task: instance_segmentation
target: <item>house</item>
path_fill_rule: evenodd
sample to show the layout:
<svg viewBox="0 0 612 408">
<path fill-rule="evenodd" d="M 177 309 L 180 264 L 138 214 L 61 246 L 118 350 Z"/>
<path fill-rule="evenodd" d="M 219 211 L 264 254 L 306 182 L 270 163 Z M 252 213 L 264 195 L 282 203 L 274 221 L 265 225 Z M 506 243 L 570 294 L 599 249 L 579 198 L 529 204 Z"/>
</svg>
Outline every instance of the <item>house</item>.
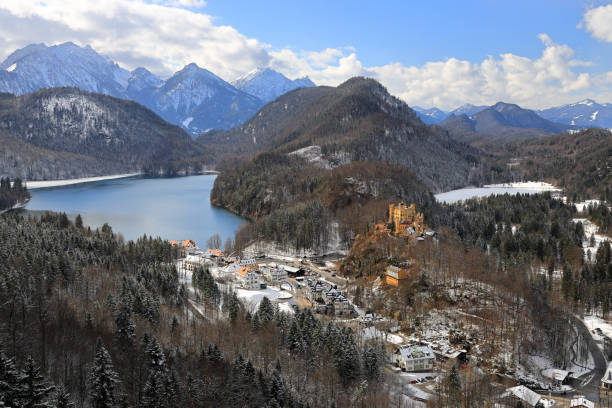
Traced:
<svg viewBox="0 0 612 408">
<path fill-rule="evenodd" d="M 265 277 L 270 281 L 274 282 L 278 282 L 286 279 L 287 275 L 286 271 L 282 267 L 273 263 L 261 268 Z"/>
<path fill-rule="evenodd" d="M 572 408 L 576 407 L 577 408 L 593 408 L 595 407 L 595 403 L 585 398 L 584 396 L 576 395 L 571 399 L 570 403 L 570 407 Z"/>
<path fill-rule="evenodd" d="M 239 266 L 243 267 L 247 267 L 252 270 L 254 270 L 258 269 L 257 263 L 256 263 L 255 259 L 239 259 L 237 263 L 238 263 Z"/>
<path fill-rule="evenodd" d="M 193 271 L 197 268 L 200 267 L 204 267 L 208 265 L 210 261 L 204 257 L 203 256 L 195 255 L 187 255 L 183 262 L 183 266 L 185 270 Z"/>
<path fill-rule="evenodd" d="M 401 266 L 397 266 L 389 265 L 386 270 L 385 278 L 385 282 L 390 285 L 398 287 L 409 277 L 413 266 L 412 262 L 406 261 Z"/>
<path fill-rule="evenodd" d="M 288 266 L 286 265 L 280 265 L 286 272 L 289 277 L 294 277 L 303 276 L 304 274 L 304 270 L 300 268 Z"/>
<path fill-rule="evenodd" d="M 243 288 L 252 290 L 253 289 L 257 289 L 260 287 L 259 282 L 259 278 L 258 274 L 248 268 L 248 267 L 244 266 L 239 268 L 239 269 L 235 271 L 235 276 L 237 280 L 242 286 Z"/>
<path fill-rule="evenodd" d="M 334 314 L 337 316 L 346 316 L 351 314 L 352 310 L 350 304 L 344 295 L 340 294 L 333 299 L 331 303 L 333 304 L 334 308 Z"/>
<path fill-rule="evenodd" d="M 197 245 L 196 244 L 193 240 L 189 239 L 188 239 L 181 242 L 174 240 L 170 241 L 171 245 L 179 248 L 179 253 L 181 257 L 184 257 L 188 255 L 193 255 L 198 249 Z"/>
<path fill-rule="evenodd" d="M 414 345 L 400 348 L 395 351 L 394 356 L 395 364 L 403 370 L 401 371 L 426 371 L 434 368 L 435 357 L 432 349 L 428 346 L 423 346 Z"/>
<path fill-rule="evenodd" d="M 318 280 L 309 285 L 309 290 L 308 294 L 311 302 L 315 302 L 324 303 L 323 295 L 327 290 L 327 286 L 322 282 Z"/>
<path fill-rule="evenodd" d="M 543 399 L 540 395 L 528 388 L 523 385 L 513 387 L 506 390 L 502 395 L 502 397 L 519 400 L 531 407 L 535 407 Z"/>
<path fill-rule="evenodd" d="M 214 258 L 220 258 L 223 254 L 223 252 L 221 250 L 217 249 L 207 249 L 206 251 L 206 255 L 211 257 Z"/>
</svg>

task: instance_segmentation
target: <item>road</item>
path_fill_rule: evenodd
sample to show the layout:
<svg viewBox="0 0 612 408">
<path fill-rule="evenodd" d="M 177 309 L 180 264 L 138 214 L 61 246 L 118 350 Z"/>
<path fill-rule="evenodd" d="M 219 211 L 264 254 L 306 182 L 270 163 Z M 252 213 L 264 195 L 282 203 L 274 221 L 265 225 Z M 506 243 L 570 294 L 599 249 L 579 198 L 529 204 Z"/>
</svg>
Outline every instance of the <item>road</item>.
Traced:
<svg viewBox="0 0 612 408">
<path fill-rule="evenodd" d="M 587 341 L 589 350 L 593 357 L 595 364 L 595 370 L 587 375 L 591 376 L 589 381 L 586 385 L 579 387 L 580 391 L 577 393 L 584 395 L 592 401 L 599 401 L 599 387 L 601 378 L 604 376 L 607 366 L 605 358 L 602 352 L 593 339 L 588 329 L 583 322 L 573 316 L 570 317 L 574 326 Z"/>
</svg>

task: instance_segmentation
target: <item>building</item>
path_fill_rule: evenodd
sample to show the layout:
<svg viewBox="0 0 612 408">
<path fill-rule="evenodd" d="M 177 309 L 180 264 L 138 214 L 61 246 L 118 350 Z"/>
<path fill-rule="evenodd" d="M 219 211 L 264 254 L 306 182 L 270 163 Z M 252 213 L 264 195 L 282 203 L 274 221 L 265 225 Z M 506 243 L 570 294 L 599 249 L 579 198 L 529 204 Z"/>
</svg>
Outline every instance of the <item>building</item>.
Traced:
<svg viewBox="0 0 612 408">
<path fill-rule="evenodd" d="M 212 258 L 220 258 L 223 254 L 223 252 L 221 250 L 217 249 L 207 249 L 206 251 L 206 255 L 211 257 Z"/>
<path fill-rule="evenodd" d="M 259 278 L 258 274 L 251 270 L 247 267 L 244 266 L 239 268 L 239 269 L 235 271 L 235 276 L 237 280 L 243 288 L 252 290 L 253 289 L 257 289 L 260 287 L 259 282 Z"/>
<path fill-rule="evenodd" d="M 429 346 L 422 346 L 414 345 L 397 349 L 394 354 L 394 361 L 396 365 L 402 369 L 402 371 L 426 371 L 434 369 L 435 356 L 432 350 Z"/>
<path fill-rule="evenodd" d="M 513 400 L 520 400 L 524 404 L 530 407 L 535 407 L 539 402 L 544 401 L 542 402 L 548 401 L 543 399 L 541 395 L 540 395 L 528 388 L 523 385 L 513 387 L 506 390 L 506 392 L 501 396 Z"/>
<path fill-rule="evenodd" d="M 386 283 L 393 286 L 399 286 L 406 279 L 410 276 L 410 272 L 413 267 L 413 263 L 408 261 L 399 266 L 399 267 L 391 265 L 387 267 L 386 271 L 385 280 Z"/>
<path fill-rule="evenodd" d="M 208 265 L 210 261 L 204 257 L 199 255 L 187 255 L 183 262 L 183 266 L 185 270 L 193 271 L 197 268 L 200 267 L 204 267 Z"/>
<path fill-rule="evenodd" d="M 198 249 L 197 245 L 196 244 L 193 240 L 188 239 L 181 242 L 174 240 L 170 241 L 170 244 L 173 246 L 179 247 L 179 254 L 181 257 L 185 257 L 188 255 L 193 255 Z"/>
<path fill-rule="evenodd" d="M 572 408 L 576 407 L 577 408 L 593 408 L 595 407 L 595 403 L 587 399 L 583 396 L 576 395 L 571 399 L 570 403 L 570 407 Z"/>
<path fill-rule="evenodd" d="M 334 314 L 337 316 L 346 316 L 352 314 L 352 309 L 349 302 L 344 295 L 340 294 L 334 298 L 331 302 L 334 308 Z"/>
<path fill-rule="evenodd" d="M 244 266 L 248 267 L 252 269 L 257 269 L 257 265 L 255 260 L 253 259 L 241 259 L 239 260 L 238 261 L 238 265 L 242 267 Z"/>
<path fill-rule="evenodd" d="M 273 263 L 268 265 L 261 267 L 263 274 L 269 281 L 276 282 L 282 281 L 287 278 L 287 274 L 284 268 Z"/>
<path fill-rule="evenodd" d="M 612 388 L 612 362 L 610 362 L 604 375 L 601 380 L 601 388 L 607 390 L 611 390 Z"/>
<path fill-rule="evenodd" d="M 420 236 L 425 230 L 424 218 L 423 214 L 417 212 L 415 203 L 408 206 L 403 203 L 389 205 L 389 224 L 393 226 L 393 230 L 394 234 L 404 236 Z"/>
</svg>

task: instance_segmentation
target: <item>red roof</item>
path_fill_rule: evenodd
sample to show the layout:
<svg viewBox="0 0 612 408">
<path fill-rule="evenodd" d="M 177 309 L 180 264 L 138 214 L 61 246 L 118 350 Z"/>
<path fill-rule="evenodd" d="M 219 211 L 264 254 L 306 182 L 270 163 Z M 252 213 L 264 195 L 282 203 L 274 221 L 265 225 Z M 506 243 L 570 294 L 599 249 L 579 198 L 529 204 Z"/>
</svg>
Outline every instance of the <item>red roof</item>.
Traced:
<svg viewBox="0 0 612 408">
<path fill-rule="evenodd" d="M 246 277 L 247 274 L 249 270 L 249 268 L 245 266 L 237 270 L 236 273 L 244 277 Z"/>
</svg>

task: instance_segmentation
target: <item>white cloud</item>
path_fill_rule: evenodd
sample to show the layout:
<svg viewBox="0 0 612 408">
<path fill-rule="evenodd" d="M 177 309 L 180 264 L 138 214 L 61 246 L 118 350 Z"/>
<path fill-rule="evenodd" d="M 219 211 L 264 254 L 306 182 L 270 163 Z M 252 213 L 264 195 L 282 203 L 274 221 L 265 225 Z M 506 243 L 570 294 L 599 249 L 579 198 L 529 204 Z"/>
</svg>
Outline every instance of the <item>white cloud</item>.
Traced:
<svg viewBox="0 0 612 408">
<path fill-rule="evenodd" d="M 574 51 L 566 45 L 557 44 L 546 34 L 538 35 L 544 49 L 538 58 L 529 58 L 509 53 L 488 57 L 477 63 L 453 58 L 411 66 L 394 63 L 366 68 L 359 59 L 357 50 L 352 47 L 332 48 L 316 51 L 276 48 L 244 35 L 232 27 L 216 25 L 212 17 L 191 9 L 205 6 L 204 0 L 156 0 L 152 3 L 141 0 L 99 0 L 92 2 L 77 0 L 1 0 L 0 5 L 0 60 L 19 47 L 43 41 L 49 44 L 72 41 L 80 45 L 89 44 L 97 51 L 108 56 L 130 70 L 141 65 L 162 76 L 167 76 L 192 61 L 229 81 L 258 66 L 269 66 L 292 78 L 309 75 L 314 82 L 321 85 L 336 85 L 353 76 L 360 75 L 374 77 L 383 83 L 391 92 L 413 105 L 432 106 L 449 109 L 467 102 L 477 104 L 491 104 L 501 100 L 535 108 L 570 102 L 587 97 L 599 99 L 612 95 L 612 73 L 595 75 L 579 71 L 592 63 L 574 58 Z M 612 5 L 586 11 L 583 24 L 595 36 L 612 39 L 612 24 L 604 24 L 612 10 Z"/>
<path fill-rule="evenodd" d="M 612 4 L 589 9 L 585 13 L 582 21 L 578 27 L 580 28 L 584 28 L 595 38 L 607 42 L 612 42 Z"/>
</svg>

